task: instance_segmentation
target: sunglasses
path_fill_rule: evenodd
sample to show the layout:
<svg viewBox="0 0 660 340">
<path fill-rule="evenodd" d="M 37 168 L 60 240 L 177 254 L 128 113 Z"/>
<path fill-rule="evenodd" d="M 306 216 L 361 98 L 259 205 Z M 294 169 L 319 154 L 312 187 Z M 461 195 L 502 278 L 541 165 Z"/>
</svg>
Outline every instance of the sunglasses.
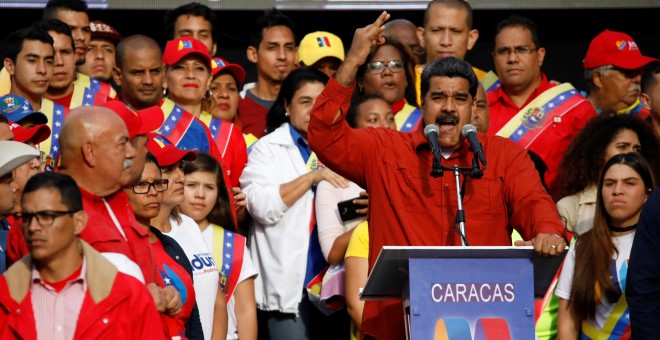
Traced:
<svg viewBox="0 0 660 340">
<path fill-rule="evenodd" d="M 393 73 L 398 73 L 404 71 L 404 66 L 402 60 L 391 60 L 387 62 L 377 61 L 371 62 L 366 64 L 368 73 L 374 74 L 378 74 L 382 73 L 385 68 L 387 68 Z"/>
</svg>

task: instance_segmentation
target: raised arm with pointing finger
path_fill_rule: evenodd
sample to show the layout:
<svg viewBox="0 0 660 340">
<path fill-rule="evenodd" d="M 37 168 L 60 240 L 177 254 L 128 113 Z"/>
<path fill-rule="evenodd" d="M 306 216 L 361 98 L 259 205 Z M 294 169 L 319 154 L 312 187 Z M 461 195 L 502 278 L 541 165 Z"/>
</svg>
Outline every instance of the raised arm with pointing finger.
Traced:
<svg viewBox="0 0 660 340">
<path fill-rule="evenodd" d="M 369 213 L 370 269 L 383 245 L 425 246 L 460 245 L 460 239 L 454 231 L 457 207 L 455 179 L 452 173 L 436 178 L 430 176 L 433 156 L 423 133 L 424 125 L 436 124 L 440 131 L 438 140 L 444 155 L 442 162 L 445 166 L 471 167 L 474 155 L 461 134 L 462 127 L 470 121 L 478 82 L 469 63 L 455 58 L 447 58 L 429 63 L 422 75 L 422 109 L 424 122 L 418 130 L 406 133 L 382 129 L 367 128 L 354 130 L 349 127 L 344 118 L 354 86 L 356 70 L 365 60 L 371 48 L 382 41 L 382 25 L 390 16 L 384 11 L 374 23 L 356 31 L 351 48 L 344 62 L 316 101 L 312 114 L 308 134 L 310 145 L 324 164 L 368 191 L 370 199 Z M 566 247 L 564 239 L 551 235 L 562 233 L 563 227 L 554 204 L 541 184 L 540 178 L 526 152 L 510 140 L 478 134 L 489 164 L 481 179 L 460 177 L 465 196 L 463 200 L 466 217 L 466 236 L 471 246 L 501 246 L 512 245 L 510 235 L 513 227 L 542 255 L 556 255 Z M 405 337 L 401 303 L 390 302 L 368 303 L 365 306 L 361 333 L 380 339 L 400 339 Z"/>
</svg>

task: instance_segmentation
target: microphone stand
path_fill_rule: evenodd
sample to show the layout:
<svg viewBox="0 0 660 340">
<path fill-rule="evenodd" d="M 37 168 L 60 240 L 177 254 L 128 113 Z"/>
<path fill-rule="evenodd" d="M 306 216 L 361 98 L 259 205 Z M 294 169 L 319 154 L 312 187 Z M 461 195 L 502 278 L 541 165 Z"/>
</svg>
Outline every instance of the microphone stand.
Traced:
<svg viewBox="0 0 660 340">
<path fill-rule="evenodd" d="M 440 152 L 433 152 L 433 166 L 430 175 L 435 178 L 443 176 L 443 170 L 453 171 L 456 184 L 456 192 L 458 207 L 455 220 L 455 223 L 459 225 L 458 229 L 454 228 L 456 232 L 458 232 L 461 239 L 461 246 L 469 246 L 465 232 L 465 223 L 466 221 L 465 212 L 463 208 L 462 197 L 460 182 L 460 173 L 474 178 L 481 178 L 486 167 L 481 168 L 479 164 L 476 154 L 473 159 L 471 168 L 455 166 L 451 168 L 443 166 L 441 163 Z"/>
</svg>

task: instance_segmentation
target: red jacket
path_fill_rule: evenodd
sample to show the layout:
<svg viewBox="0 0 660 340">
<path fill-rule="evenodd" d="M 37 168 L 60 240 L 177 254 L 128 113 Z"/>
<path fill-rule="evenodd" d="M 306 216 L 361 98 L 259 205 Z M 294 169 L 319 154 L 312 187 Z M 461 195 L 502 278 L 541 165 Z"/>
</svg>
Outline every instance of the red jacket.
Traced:
<svg viewBox="0 0 660 340">
<path fill-rule="evenodd" d="M 119 272 L 113 265 L 86 243 L 81 241 L 82 251 L 87 263 L 87 292 L 81 308 L 74 339 L 165 339 L 160 316 L 146 287 L 135 279 Z M 0 339 L 36 339 L 36 329 L 30 294 L 32 260 L 30 256 L 26 256 L 8 269 L 0 279 Z"/>
<path fill-rule="evenodd" d="M 337 111 L 346 114 L 353 88 L 343 88 L 333 78 L 315 102 L 308 132 L 310 145 L 324 165 L 369 191 L 369 269 L 373 266 L 383 245 L 420 246 L 443 246 L 460 245 L 460 239 L 454 231 L 455 214 L 457 210 L 456 187 L 453 173 L 447 172 L 440 178 L 431 178 L 430 173 L 433 157 L 423 132 L 423 123 L 417 131 L 406 133 L 381 128 L 351 129 L 343 116 L 336 118 Z M 466 217 L 466 236 L 471 246 L 511 246 L 511 232 L 514 227 L 526 241 L 540 233 L 561 234 L 564 228 L 555 205 L 544 189 L 530 159 L 525 151 L 511 140 L 479 134 L 488 165 L 481 179 L 468 178 L 465 182 L 464 208 Z M 404 335 L 403 309 L 400 302 L 376 302 L 366 301 L 361 332 L 382 339 L 403 339 Z M 473 156 L 465 142 L 449 158 L 441 160 L 445 166 L 470 166 Z"/>
</svg>

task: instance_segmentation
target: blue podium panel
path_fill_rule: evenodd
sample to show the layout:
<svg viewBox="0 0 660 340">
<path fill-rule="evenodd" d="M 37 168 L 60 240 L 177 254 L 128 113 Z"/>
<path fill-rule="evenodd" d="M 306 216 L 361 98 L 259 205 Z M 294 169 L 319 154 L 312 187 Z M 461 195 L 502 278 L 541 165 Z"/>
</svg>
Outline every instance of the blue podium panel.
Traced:
<svg viewBox="0 0 660 340">
<path fill-rule="evenodd" d="M 409 279 L 410 325 L 411 339 L 449 339 L 486 339 L 490 340 L 523 339 L 534 339 L 534 285 L 533 264 L 531 258 L 438 258 L 434 259 L 422 258 L 410 258 L 409 263 Z"/>
</svg>

